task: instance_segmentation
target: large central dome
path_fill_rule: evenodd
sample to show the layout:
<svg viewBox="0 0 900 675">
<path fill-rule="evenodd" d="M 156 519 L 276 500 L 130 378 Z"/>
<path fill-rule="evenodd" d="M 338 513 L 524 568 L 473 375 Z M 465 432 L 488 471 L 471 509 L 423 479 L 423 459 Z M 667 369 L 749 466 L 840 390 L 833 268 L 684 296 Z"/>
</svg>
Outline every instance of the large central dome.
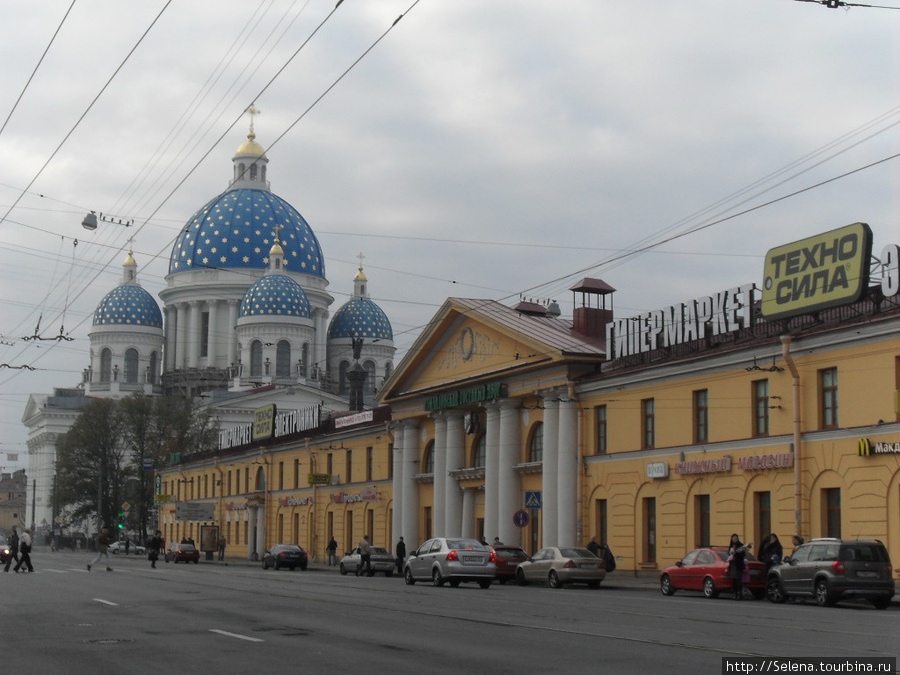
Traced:
<svg viewBox="0 0 900 675">
<path fill-rule="evenodd" d="M 324 261 L 319 242 L 309 225 L 294 207 L 280 197 L 265 189 L 241 188 L 227 191 L 212 199 L 191 218 L 177 238 L 170 258 L 169 273 L 216 268 L 241 268 L 266 269 L 276 227 L 280 229 L 279 238 L 284 245 L 286 271 L 308 274 L 325 278 Z"/>
</svg>

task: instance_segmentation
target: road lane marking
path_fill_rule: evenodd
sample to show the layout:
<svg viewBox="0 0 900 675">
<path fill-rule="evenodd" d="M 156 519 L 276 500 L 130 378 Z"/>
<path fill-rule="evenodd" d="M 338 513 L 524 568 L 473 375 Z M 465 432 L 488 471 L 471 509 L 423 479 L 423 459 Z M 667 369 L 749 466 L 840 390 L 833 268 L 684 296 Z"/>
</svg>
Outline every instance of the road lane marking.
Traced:
<svg viewBox="0 0 900 675">
<path fill-rule="evenodd" d="M 210 629 L 210 632 L 216 633 L 225 636 L 248 641 L 255 642 L 263 642 L 264 640 L 243 635 L 216 629 Z"/>
<path fill-rule="evenodd" d="M 93 599 L 93 600 L 100 603 L 105 604 L 109 606 L 120 606 L 116 603 L 102 599 L 96 598 Z"/>
</svg>

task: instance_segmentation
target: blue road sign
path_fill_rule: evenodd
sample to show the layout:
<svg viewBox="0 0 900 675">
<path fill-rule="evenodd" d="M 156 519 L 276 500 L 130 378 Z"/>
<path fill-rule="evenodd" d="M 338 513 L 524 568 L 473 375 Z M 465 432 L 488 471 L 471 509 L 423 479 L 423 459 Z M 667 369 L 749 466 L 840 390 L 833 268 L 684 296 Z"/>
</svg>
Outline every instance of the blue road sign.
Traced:
<svg viewBox="0 0 900 675">
<path fill-rule="evenodd" d="M 542 509 L 542 491 L 526 491 L 525 496 L 525 507 L 529 509 Z"/>
</svg>

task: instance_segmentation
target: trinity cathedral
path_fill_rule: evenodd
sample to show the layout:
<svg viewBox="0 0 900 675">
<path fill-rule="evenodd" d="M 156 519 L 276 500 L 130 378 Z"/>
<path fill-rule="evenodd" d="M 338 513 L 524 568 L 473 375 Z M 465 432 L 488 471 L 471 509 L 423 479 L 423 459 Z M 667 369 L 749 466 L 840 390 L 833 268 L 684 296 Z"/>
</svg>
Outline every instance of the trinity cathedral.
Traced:
<svg viewBox="0 0 900 675">
<path fill-rule="evenodd" d="M 163 305 L 139 284 L 137 262 L 131 250 L 124 261 L 121 282 L 98 303 L 91 325 L 89 363 L 77 388 L 57 388 L 52 395 L 31 394 L 22 420 L 28 428 L 29 480 L 35 488 L 29 499 L 36 529 L 47 529 L 53 518 L 49 496 L 55 469 L 56 441 L 76 421 L 80 408 L 94 398 L 121 398 L 132 394 L 202 396 L 223 426 L 247 422 L 258 401 L 277 404 L 280 410 L 300 409 L 319 403 L 324 411 L 346 411 L 349 407 L 351 370 L 365 372 L 356 406 L 373 404 L 375 393 L 393 369 L 395 349 L 391 324 L 383 310 L 371 299 L 361 263 L 348 301 L 332 313 L 323 252 L 314 231 L 295 207 L 270 189 L 266 151 L 256 140 L 252 124 L 249 133 L 232 158 L 233 168 L 228 188 L 201 207 L 185 224 L 172 246 L 165 289 L 159 293 Z"/>
</svg>

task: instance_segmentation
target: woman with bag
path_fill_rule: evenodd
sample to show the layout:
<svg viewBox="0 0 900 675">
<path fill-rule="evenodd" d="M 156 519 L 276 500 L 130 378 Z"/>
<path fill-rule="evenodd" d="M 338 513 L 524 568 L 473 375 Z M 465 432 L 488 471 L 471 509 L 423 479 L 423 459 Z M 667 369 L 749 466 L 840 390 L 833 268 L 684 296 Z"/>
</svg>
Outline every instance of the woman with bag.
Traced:
<svg viewBox="0 0 900 675">
<path fill-rule="evenodd" d="M 729 563 L 728 576 L 733 580 L 734 600 L 743 600 L 743 595 L 745 564 L 745 557 L 752 544 L 745 545 L 741 542 L 738 534 L 734 533 L 731 537 L 729 548 Z"/>
<path fill-rule="evenodd" d="M 157 530 L 152 538 L 148 541 L 148 557 L 151 562 L 151 567 L 156 569 L 156 561 L 158 560 L 160 551 L 162 544 L 161 531 Z"/>
</svg>

